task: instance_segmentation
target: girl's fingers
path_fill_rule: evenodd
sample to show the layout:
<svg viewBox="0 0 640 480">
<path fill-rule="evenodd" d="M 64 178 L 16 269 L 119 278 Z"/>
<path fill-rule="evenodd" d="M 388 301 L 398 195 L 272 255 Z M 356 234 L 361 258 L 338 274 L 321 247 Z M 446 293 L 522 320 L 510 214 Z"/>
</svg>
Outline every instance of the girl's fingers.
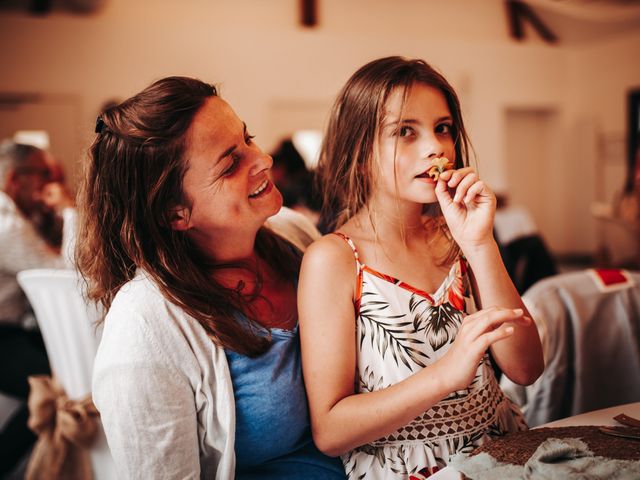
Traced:
<svg viewBox="0 0 640 480">
<path fill-rule="evenodd" d="M 457 203 L 461 203 L 468 195 L 469 190 L 474 184 L 478 182 L 477 176 L 475 172 L 471 172 L 463 177 L 457 186 L 453 201 Z"/>
<path fill-rule="evenodd" d="M 442 208 L 444 209 L 453 203 L 453 200 L 447 186 L 447 182 L 441 176 L 436 184 L 435 191 L 436 197 Z M 448 173 L 447 171 L 443 173 Z"/>
<path fill-rule="evenodd" d="M 451 170 L 450 176 L 446 176 L 442 179 L 446 181 L 448 188 L 456 188 L 463 178 L 472 173 L 476 174 L 475 170 L 470 167 L 466 167 L 456 170 Z M 441 176 L 445 173 L 449 173 L 445 171 Z"/>
<path fill-rule="evenodd" d="M 488 307 L 488 308 L 480 310 L 477 311 L 464 317 L 461 323 L 463 325 L 468 324 L 466 323 L 471 323 L 482 317 L 488 313 L 494 311 L 498 309 L 498 307 Z"/>
<path fill-rule="evenodd" d="M 487 311 L 481 311 L 486 313 L 474 321 L 467 327 L 467 334 L 470 339 L 478 338 L 479 337 L 487 332 L 496 330 L 506 323 L 516 323 L 524 325 L 528 325 L 531 320 L 527 317 L 524 317 L 524 313 L 522 309 L 512 309 L 497 308 Z"/>
<path fill-rule="evenodd" d="M 507 324 L 503 324 L 498 328 L 484 334 L 478 339 L 480 344 L 479 345 L 482 352 L 486 351 L 491 345 L 510 336 L 514 333 L 515 329 L 512 325 Z"/>
<path fill-rule="evenodd" d="M 473 202 L 477 197 L 486 197 L 492 194 L 486 185 L 481 180 L 477 180 L 468 190 L 464 199 L 464 203 L 469 204 Z"/>
</svg>

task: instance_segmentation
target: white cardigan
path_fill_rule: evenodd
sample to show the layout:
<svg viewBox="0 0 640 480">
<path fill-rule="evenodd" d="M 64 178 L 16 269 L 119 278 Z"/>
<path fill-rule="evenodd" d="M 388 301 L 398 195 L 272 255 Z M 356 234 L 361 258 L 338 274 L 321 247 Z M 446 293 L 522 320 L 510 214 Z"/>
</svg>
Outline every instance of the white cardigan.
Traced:
<svg viewBox="0 0 640 480">
<path fill-rule="evenodd" d="M 93 399 L 100 413 L 107 438 L 120 478 L 146 479 L 183 478 L 233 479 L 235 472 L 235 404 L 230 374 L 224 350 L 211 341 L 200 324 L 162 296 L 157 286 L 141 271 L 135 278 L 123 286 L 117 294 L 107 315 L 101 342 L 95 361 L 93 379 Z M 269 220 L 268 226 L 300 247 L 306 247 L 318 234 L 314 227 L 301 215 L 284 208 L 279 214 Z"/>
</svg>

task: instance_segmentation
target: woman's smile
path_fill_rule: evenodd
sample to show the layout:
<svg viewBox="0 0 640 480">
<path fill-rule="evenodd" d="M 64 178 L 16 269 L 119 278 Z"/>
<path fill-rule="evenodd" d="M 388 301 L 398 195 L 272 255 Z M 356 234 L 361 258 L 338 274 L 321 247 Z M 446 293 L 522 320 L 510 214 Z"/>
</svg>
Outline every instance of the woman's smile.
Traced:
<svg viewBox="0 0 640 480">
<path fill-rule="evenodd" d="M 273 183 L 269 179 L 265 179 L 249 196 L 250 199 L 254 199 L 266 195 L 272 191 L 273 187 Z"/>
</svg>

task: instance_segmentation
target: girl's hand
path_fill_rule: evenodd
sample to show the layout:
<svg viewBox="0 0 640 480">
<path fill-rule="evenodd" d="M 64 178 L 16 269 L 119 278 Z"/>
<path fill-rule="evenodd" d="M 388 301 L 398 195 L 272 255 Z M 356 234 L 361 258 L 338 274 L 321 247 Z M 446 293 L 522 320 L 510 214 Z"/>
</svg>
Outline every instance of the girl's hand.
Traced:
<svg viewBox="0 0 640 480">
<path fill-rule="evenodd" d="M 512 335 L 514 331 L 513 322 L 528 326 L 532 320 L 524 315 L 523 309 L 511 309 L 493 307 L 476 312 L 464 318 L 458 331 L 454 342 L 449 350 L 436 364 L 445 369 L 443 377 L 447 379 L 447 388 L 450 392 L 466 389 L 473 379 L 484 354 L 491 345 Z"/>
<path fill-rule="evenodd" d="M 450 231 L 454 239 L 463 250 L 467 246 L 474 247 L 492 239 L 492 233 L 496 204 L 495 195 L 478 177 L 475 171 L 469 167 L 456 170 L 444 171 L 440 176 L 435 189 L 435 193 Z M 455 194 L 451 197 L 450 189 Z"/>
</svg>

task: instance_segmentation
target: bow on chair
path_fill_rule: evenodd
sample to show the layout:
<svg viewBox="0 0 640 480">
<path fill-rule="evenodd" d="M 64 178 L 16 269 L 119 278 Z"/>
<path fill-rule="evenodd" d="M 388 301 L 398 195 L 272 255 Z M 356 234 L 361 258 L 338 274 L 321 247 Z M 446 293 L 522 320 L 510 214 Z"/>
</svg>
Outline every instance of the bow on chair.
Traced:
<svg viewBox="0 0 640 480">
<path fill-rule="evenodd" d="M 28 401 L 29 413 L 28 427 L 39 436 L 30 459 L 25 478 L 27 480 L 37 480 L 72 479 L 87 480 L 92 478 L 92 471 L 87 449 L 95 439 L 98 429 L 98 412 L 89 395 L 83 399 L 75 400 L 69 399 L 61 386 L 51 377 L 42 375 L 29 377 L 30 392 Z"/>
</svg>

